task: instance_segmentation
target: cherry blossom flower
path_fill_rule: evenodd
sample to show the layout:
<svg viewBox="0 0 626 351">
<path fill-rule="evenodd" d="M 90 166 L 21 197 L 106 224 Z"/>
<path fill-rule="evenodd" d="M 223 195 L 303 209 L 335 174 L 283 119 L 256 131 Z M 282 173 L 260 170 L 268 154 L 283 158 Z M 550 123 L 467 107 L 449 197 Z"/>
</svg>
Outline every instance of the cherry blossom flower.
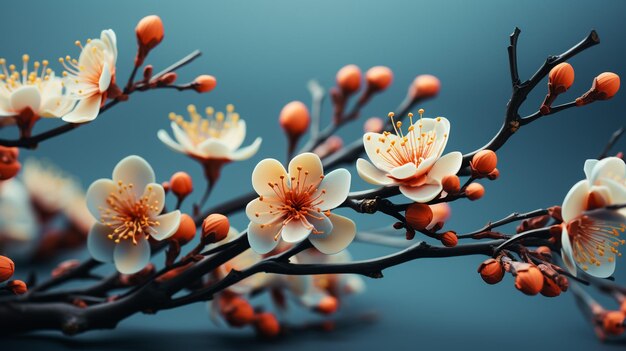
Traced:
<svg viewBox="0 0 626 351">
<path fill-rule="evenodd" d="M 433 119 L 421 117 L 424 111 L 420 109 L 420 117 L 418 121 L 413 121 L 413 115 L 409 114 L 410 124 L 406 133 L 402 133 L 402 121 L 394 121 L 393 113 L 389 114 L 394 127 L 395 135 L 389 132 L 377 133 L 366 133 L 363 138 L 365 149 L 371 163 L 363 159 L 358 159 L 356 164 L 359 175 L 366 181 L 372 184 L 387 186 L 399 186 L 400 191 L 411 200 L 422 203 L 427 202 L 437 197 L 442 191 L 442 179 L 447 176 L 456 174 L 460 169 L 462 161 L 462 154 L 458 152 L 452 152 L 442 156 L 449 136 L 450 124 L 446 118 L 438 117 Z"/>
<path fill-rule="evenodd" d="M 65 85 L 71 96 L 79 100 L 74 110 L 63 117 L 63 121 L 74 123 L 82 123 L 94 120 L 98 115 L 101 107 L 111 92 L 116 90 L 115 80 L 117 53 L 116 35 L 112 29 L 102 31 L 99 39 L 89 39 L 84 47 L 78 40 L 75 44 L 82 49 L 78 59 L 74 59 L 69 56 L 59 59 L 65 69 L 64 76 L 66 77 Z"/>
<path fill-rule="evenodd" d="M 88 209 L 97 221 L 92 227 L 87 240 L 88 249 L 94 259 L 104 262 L 114 262 L 118 271 L 124 274 L 131 274 L 139 271 L 149 263 L 151 252 L 149 238 L 159 241 L 167 239 L 175 233 L 179 226 L 181 214 L 179 210 L 163 214 L 165 192 L 162 186 L 155 182 L 155 175 L 153 169 L 143 158 L 133 155 L 125 158 L 119 162 L 113 170 L 112 179 L 98 179 L 89 187 L 86 197 Z"/>
<path fill-rule="evenodd" d="M 303 153 L 293 158 L 289 164 L 288 171 L 276 159 L 263 159 L 255 168 L 252 174 L 252 184 L 259 197 L 247 204 L 246 213 L 251 222 L 248 228 L 248 237 L 251 247 L 259 253 L 268 253 L 276 247 L 281 239 L 288 243 L 298 243 L 308 238 L 317 249 L 326 254 L 336 253 L 347 247 L 352 241 L 356 233 L 356 223 L 345 217 L 329 212 L 344 202 L 349 192 L 351 178 L 349 172 L 344 169 L 335 170 L 325 176 L 320 158 L 312 153 Z"/>
<path fill-rule="evenodd" d="M 47 60 L 33 62 L 33 70 L 29 69 L 30 55 L 22 55 L 23 66 L 21 70 L 12 64 L 7 67 L 5 58 L 0 59 L 0 66 L 2 71 L 0 75 L 0 117 L 14 117 L 24 136 L 29 136 L 34 123 L 41 117 L 62 117 L 71 111 L 76 101 L 63 91 L 63 80 L 55 75 L 54 71 L 48 67 L 49 64 Z"/>
<path fill-rule="evenodd" d="M 623 160 L 616 157 L 609 157 L 601 160 L 587 160 L 584 167 L 586 179 L 580 181 L 573 186 L 565 197 L 562 207 L 563 226 L 561 239 L 562 243 L 562 256 L 567 268 L 572 274 L 576 274 L 576 266 L 591 275 L 602 278 L 610 277 L 615 270 L 616 258 L 622 255 L 617 248 L 624 244 L 625 240 L 619 238 L 626 229 L 626 211 L 622 209 L 618 211 L 605 209 L 606 206 L 626 203 L 626 166 Z"/>
</svg>

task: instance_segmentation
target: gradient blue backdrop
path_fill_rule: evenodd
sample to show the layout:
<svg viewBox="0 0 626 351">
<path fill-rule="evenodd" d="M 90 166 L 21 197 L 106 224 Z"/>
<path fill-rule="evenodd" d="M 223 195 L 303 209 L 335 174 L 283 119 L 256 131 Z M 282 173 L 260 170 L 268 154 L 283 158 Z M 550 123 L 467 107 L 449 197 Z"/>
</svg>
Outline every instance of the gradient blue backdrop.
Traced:
<svg viewBox="0 0 626 351">
<path fill-rule="evenodd" d="M 258 160 L 269 156 L 283 159 L 285 144 L 276 120 L 282 105 L 292 100 L 310 101 L 305 83 L 315 77 L 326 87 L 332 86 L 336 70 L 351 62 L 365 69 L 375 65 L 388 65 L 395 73 L 394 85 L 367 107 L 365 115 L 386 115 L 405 95 L 407 86 L 417 74 L 432 73 L 443 81 L 440 97 L 423 105 L 429 115 L 443 115 L 453 122 L 448 150 L 470 151 L 486 142 L 498 130 L 510 92 L 506 45 L 515 25 L 522 29 L 518 50 L 521 77 L 530 76 L 549 54 L 559 54 L 583 38 L 593 27 L 599 32 L 602 43 L 571 60 L 576 70 L 576 83 L 560 103 L 586 92 L 594 76 L 606 70 L 625 76 L 625 2 L 545 1 L 422 2 L 410 1 L 190 1 L 20 2 L 4 3 L 0 42 L 1 56 L 18 63 L 22 53 L 29 53 L 33 59 L 49 58 L 54 63 L 59 56 L 78 53 L 72 42 L 97 36 L 102 29 L 113 28 L 119 37 L 118 78 L 125 82 L 136 48 L 133 29 L 140 17 L 157 13 L 165 23 L 166 38 L 147 60 L 159 70 L 195 49 L 201 49 L 204 56 L 179 72 L 180 82 L 189 81 L 202 72 L 217 76 L 218 86 L 213 93 L 200 95 L 193 92 L 156 91 L 134 94 L 131 100 L 98 117 L 97 121 L 65 136 L 44 142 L 38 150 L 23 153 L 48 158 L 81 177 L 85 185 L 98 178 L 108 177 L 115 163 L 128 154 L 139 154 L 152 163 L 160 180 L 165 180 L 175 171 L 186 170 L 200 181 L 201 169 L 191 160 L 169 151 L 156 139 L 157 130 L 168 127 L 167 113 L 173 111 L 184 113 L 189 103 L 221 109 L 232 102 L 248 124 L 248 142 L 257 134 L 265 138 L 260 152 L 251 160 L 227 166 L 210 202 L 217 202 L 249 190 L 249 174 Z M 0 341 L 2 349 L 45 347 L 49 349 L 172 349 L 179 346 L 207 349 L 253 348 L 268 349 L 376 349 L 381 348 L 416 349 L 503 348 L 514 350 L 533 348 L 612 349 L 624 345 L 599 343 L 576 308 L 571 293 L 558 298 L 528 297 L 516 292 L 509 276 L 498 286 L 487 286 L 475 272 L 483 257 L 415 261 L 386 271 L 384 279 L 367 281 L 368 291 L 345 306 L 352 315 L 361 311 L 379 313 L 377 322 L 326 332 L 297 333 L 277 344 L 258 343 L 249 331 L 232 331 L 212 326 L 201 303 L 152 316 L 137 315 L 121 323 L 116 331 L 93 332 L 69 339 L 51 333 Z M 612 100 L 550 116 L 522 129 L 499 153 L 500 180 L 486 184 L 486 197 L 478 202 L 460 201 L 453 206 L 454 216 L 448 226 L 463 233 L 514 211 L 525 211 L 560 203 L 571 185 L 583 177 L 583 160 L 597 155 L 612 132 L 624 123 L 625 93 Z M 390 251 L 356 243 L 351 250 L 357 258 L 373 257 Z M 546 90 L 539 88 L 529 99 L 523 112 L 535 112 Z M 361 136 L 360 122 L 340 132 L 347 142 Z M 359 227 L 370 228 L 378 217 L 357 216 Z M 307 313 L 290 315 L 292 322 L 316 317 Z M 354 171 L 353 190 L 366 189 Z M 46 120 L 37 127 L 43 130 L 59 123 Z M 246 220 L 237 215 L 232 221 L 243 229 Z M 328 122 L 329 108 L 324 109 L 324 122 Z M 623 261 L 619 278 L 624 281 Z M 625 149 L 624 140 L 615 149 Z M 14 135 L 2 130 L 2 137 Z"/>
</svg>

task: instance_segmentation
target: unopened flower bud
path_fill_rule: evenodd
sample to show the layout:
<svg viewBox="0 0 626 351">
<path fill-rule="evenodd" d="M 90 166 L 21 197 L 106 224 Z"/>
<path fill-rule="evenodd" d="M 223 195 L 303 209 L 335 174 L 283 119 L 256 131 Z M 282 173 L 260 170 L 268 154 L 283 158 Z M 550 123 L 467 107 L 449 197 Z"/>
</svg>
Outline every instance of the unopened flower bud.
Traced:
<svg viewBox="0 0 626 351">
<path fill-rule="evenodd" d="M 549 74 L 549 88 L 552 93 L 557 94 L 561 94 L 568 90 L 574 82 L 575 74 L 573 67 L 568 63 L 564 62 L 559 64 L 552 68 Z"/>
<path fill-rule="evenodd" d="M 26 283 L 21 280 L 15 280 L 11 281 L 6 284 L 6 288 L 16 295 L 21 295 L 27 292 L 28 290 Z"/>
<path fill-rule="evenodd" d="M 620 305 L 620 309 L 622 312 L 622 313 L 626 314 L 626 298 L 624 299 L 623 299 Z"/>
<path fill-rule="evenodd" d="M 438 78 L 432 75 L 420 75 L 416 77 L 409 89 L 410 96 L 414 99 L 423 99 L 435 97 L 439 93 L 441 84 Z"/>
<path fill-rule="evenodd" d="M 70 259 L 72 260 L 67 260 L 62 262 L 53 269 L 51 273 L 52 277 L 55 278 L 62 276 L 68 273 L 80 265 L 80 261 L 76 259 Z"/>
<path fill-rule="evenodd" d="M 385 66 L 376 66 L 369 69 L 366 73 L 366 80 L 369 87 L 374 90 L 378 91 L 385 90 L 392 82 L 393 78 L 393 74 L 392 70 Z"/>
<path fill-rule="evenodd" d="M 367 119 L 363 126 L 364 132 L 368 133 L 366 132 L 380 133 L 382 132 L 384 127 L 384 123 L 382 119 L 378 117 L 372 117 L 368 119 Z"/>
<path fill-rule="evenodd" d="M 547 258 L 551 258 L 552 254 L 551 250 L 549 247 L 545 246 L 540 246 L 534 251 L 537 253 Z"/>
<path fill-rule="evenodd" d="M 143 72 L 143 76 L 144 82 L 148 82 L 151 80 L 153 73 L 153 66 L 151 65 L 146 65 L 144 68 Z"/>
<path fill-rule="evenodd" d="M 261 336 L 265 338 L 273 338 L 279 335 L 281 330 L 279 322 L 273 314 L 268 312 L 264 312 L 256 315 L 255 317 L 254 326 L 257 333 Z"/>
<path fill-rule="evenodd" d="M 596 77 L 593 82 L 591 89 L 583 95 L 576 99 L 576 105 L 579 106 L 585 105 L 593 102 L 597 100 L 607 100 L 613 97 L 618 92 L 620 85 L 620 78 L 617 74 L 610 72 L 604 72 Z"/>
<path fill-rule="evenodd" d="M 320 313 L 328 315 L 333 313 L 337 311 L 339 304 L 337 298 L 334 297 L 329 295 L 322 298 L 319 303 L 316 307 L 315 310 Z"/>
<path fill-rule="evenodd" d="M 486 176 L 490 180 L 495 180 L 499 178 L 500 173 L 498 169 L 496 168 Z"/>
<path fill-rule="evenodd" d="M 143 18 L 139 21 L 137 25 L 135 30 L 137 38 L 138 44 L 140 47 L 140 49 L 146 50 L 146 53 L 155 47 L 163 40 L 164 34 L 164 30 L 162 21 L 159 16 L 154 15 L 150 15 Z"/>
<path fill-rule="evenodd" d="M 242 327 L 251 323 L 255 320 L 255 313 L 253 308 L 247 300 L 236 296 L 227 298 L 220 302 L 220 310 L 224 318 L 228 324 L 234 327 Z"/>
<path fill-rule="evenodd" d="M 348 95 L 353 93 L 360 89 L 361 82 L 361 78 L 362 74 L 360 68 L 357 66 L 352 64 L 343 67 L 337 72 L 336 79 L 337 86 L 341 89 L 344 94 Z"/>
<path fill-rule="evenodd" d="M 174 84 L 177 79 L 177 73 L 173 72 L 169 72 L 165 74 L 158 79 L 158 85 L 160 85 L 164 86 Z"/>
<path fill-rule="evenodd" d="M 217 81 L 215 77 L 210 75 L 201 75 L 197 77 L 196 77 L 192 83 L 192 86 L 195 91 L 199 93 L 203 93 L 212 91 L 216 86 L 217 85 Z"/>
<path fill-rule="evenodd" d="M 443 178 L 442 181 L 443 190 L 448 193 L 455 193 L 459 191 L 460 189 L 460 180 L 458 176 L 454 175 L 448 175 Z"/>
<path fill-rule="evenodd" d="M 191 241 L 195 237 L 196 231 L 196 226 L 194 221 L 192 217 L 187 214 L 182 213 L 180 219 L 180 224 L 177 231 L 169 240 L 176 240 L 181 247 Z"/>
<path fill-rule="evenodd" d="M 407 222 L 412 229 L 419 230 L 424 230 L 431 222 L 433 218 L 433 213 L 431 209 L 428 205 L 419 203 L 413 203 L 409 205 L 405 212 L 405 217 Z"/>
<path fill-rule="evenodd" d="M 490 258 L 483 262 L 478 268 L 478 272 L 484 281 L 489 284 L 495 284 L 499 282 L 503 279 L 504 274 L 504 270 L 500 262 L 496 259 Z"/>
<path fill-rule="evenodd" d="M 229 221 L 227 217 L 221 214 L 211 214 L 204 219 L 202 226 L 202 234 L 204 239 L 211 243 L 218 242 L 226 238 L 230 229 Z"/>
<path fill-rule="evenodd" d="M 495 152 L 491 150 L 486 149 L 478 152 L 474 155 L 470 164 L 473 174 L 478 177 L 484 177 L 496 169 L 497 163 L 497 156 Z"/>
<path fill-rule="evenodd" d="M 193 190 L 193 184 L 191 176 L 188 173 L 180 171 L 182 172 L 177 172 L 173 174 L 169 182 L 170 190 L 181 200 L 187 197 Z"/>
<path fill-rule="evenodd" d="M 14 270 L 15 268 L 14 263 L 10 258 L 3 256 L 0 255 L 0 282 L 3 282 L 7 280 L 14 274 Z"/>
<path fill-rule="evenodd" d="M 453 231 L 447 231 L 442 235 L 440 239 L 443 245 L 447 247 L 455 247 L 458 243 L 458 238 L 455 232 Z"/>
<path fill-rule="evenodd" d="M 10 147 L 0 146 L 0 181 L 5 180 L 11 179 L 17 175 L 21 168 L 21 164 L 18 160 L 19 153 L 19 149 L 16 147 Z"/>
<path fill-rule="evenodd" d="M 602 325 L 603 329 L 607 334 L 615 336 L 621 335 L 625 330 L 624 324 L 625 316 L 624 312 L 618 311 L 608 311 L 604 316 L 602 321 Z"/>
<path fill-rule="evenodd" d="M 527 295 L 535 295 L 539 293 L 542 289 L 544 284 L 544 277 L 542 273 L 539 269 L 532 265 L 525 263 L 514 262 L 513 265 L 515 269 L 516 280 L 515 281 L 515 287 L 522 292 Z"/>
<path fill-rule="evenodd" d="M 561 293 L 561 289 L 557 283 L 552 279 L 544 276 L 544 281 L 543 286 L 540 292 L 543 296 L 550 297 L 555 297 L 560 295 Z"/>
<path fill-rule="evenodd" d="M 467 187 L 465 191 L 467 198 L 472 201 L 478 200 L 484 196 L 485 190 L 483 186 L 481 184 L 477 183 L 472 183 L 467 186 Z"/>
<path fill-rule="evenodd" d="M 292 138 L 297 138 L 306 132 L 310 124 L 310 116 L 309 111 L 305 104 L 299 101 L 292 101 L 282 108 L 279 118 L 279 123 L 287 135 Z"/>
</svg>

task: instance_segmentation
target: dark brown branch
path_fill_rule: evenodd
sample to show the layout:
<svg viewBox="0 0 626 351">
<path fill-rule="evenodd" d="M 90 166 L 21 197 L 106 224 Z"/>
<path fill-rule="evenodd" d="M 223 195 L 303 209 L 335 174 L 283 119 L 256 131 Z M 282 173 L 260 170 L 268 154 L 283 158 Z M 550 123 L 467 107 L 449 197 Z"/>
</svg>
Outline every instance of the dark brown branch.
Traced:
<svg viewBox="0 0 626 351">
<path fill-rule="evenodd" d="M 475 231 L 464 234 L 458 235 L 458 239 L 471 238 L 475 238 L 479 234 L 490 231 L 495 228 L 518 221 L 536 217 L 548 214 L 548 210 L 544 209 L 539 209 L 525 213 L 519 213 L 515 212 L 497 221 L 487 223 L 485 226 Z"/>
<path fill-rule="evenodd" d="M 610 151 L 624 133 L 625 131 L 624 127 L 621 127 L 613 133 L 610 138 L 603 150 L 598 157 L 598 159 L 602 159 L 607 157 Z"/>
</svg>

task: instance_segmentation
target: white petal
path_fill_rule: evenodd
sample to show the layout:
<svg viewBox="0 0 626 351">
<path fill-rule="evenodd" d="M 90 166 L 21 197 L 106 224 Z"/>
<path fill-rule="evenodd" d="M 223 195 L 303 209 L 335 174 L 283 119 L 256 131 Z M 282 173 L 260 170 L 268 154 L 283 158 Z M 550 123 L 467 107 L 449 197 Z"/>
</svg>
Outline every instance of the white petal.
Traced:
<svg viewBox="0 0 626 351">
<path fill-rule="evenodd" d="M 348 218 L 339 215 L 331 214 L 330 219 L 333 225 L 333 230 L 328 236 L 320 236 L 312 235 L 308 237 L 314 247 L 324 254 L 335 254 L 345 249 L 353 240 L 356 234 L 356 224 Z"/>
<path fill-rule="evenodd" d="M 250 246 L 253 250 L 259 254 L 264 254 L 268 253 L 274 249 L 278 244 L 278 240 L 274 239 L 281 227 L 280 223 L 269 224 L 267 225 L 263 225 L 252 222 L 249 223 L 247 236 Z"/>
<path fill-rule="evenodd" d="M 191 141 L 186 132 L 181 129 L 179 125 L 174 122 L 171 122 L 171 128 L 173 132 L 174 136 L 177 141 L 184 149 L 188 150 L 192 150 L 197 149 Z"/>
<path fill-rule="evenodd" d="M 391 169 L 390 174 L 392 176 L 395 178 L 400 179 L 404 179 L 409 178 L 415 175 L 417 171 L 417 168 L 415 164 L 411 162 L 412 163 L 407 163 L 401 166 Z"/>
<path fill-rule="evenodd" d="M 380 152 L 384 152 L 390 145 L 391 140 L 396 136 L 392 134 L 386 137 L 382 134 L 369 132 L 371 133 L 366 133 L 363 137 L 363 142 L 366 153 L 371 162 L 378 167 L 383 171 L 388 171 L 392 168 L 385 159 L 381 156 Z"/>
<path fill-rule="evenodd" d="M 307 238 L 311 232 L 311 229 L 306 227 L 302 220 L 295 220 L 295 219 L 283 225 L 281 236 L 284 241 L 290 243 L 297 243 Z"/>
<path fill-rule="evenodd" d="M 438 159 L 429 172 L 428 176 L 434 180 L 441 181 L 445 176 L 457 174 L 460 169 L 462 163 L 463 155 L 459 152 L 452 152 L 445 155 Z"/>
<path fill-rule="evenodd" d="M 230 160 L 231 152 L 227 146 L 223 142 L 218 139 L 208 139 L 197 145 L 196 149 L 201 156 L 206 158 L 219 159 Z"/>
<path fill-rule="evenodd" d="M 228 129 L 220 136 L 220 140 L 225 144 L 226 144 L 231 151 L 237 150 L 242 144 L 245 139 L 246 133 L 246 123 L 242 120 L 238 120 L 235 125 Z"/>
<path fill-rule="evenodd" d="M 591 180 L 592 176 L 593 168 L 595 167 L 599 160 L 595 159 L 587 159 L 584 164 L 584 171 L 585 175 L 588 180 Z"/>
<path fill-rule="evenodd" d="M 167 146 L 174 151 L 182 153 L 186 153 L 186 150 L 179 144 L 173 140 L 165 130 L 159 130 L 157 134 L 157 137 Z"/>
<path fill-rule="evenodd" d="M 361 158 L 359 158 L 356 163 L 356 168 L 359 175 L 362 179 L 371 184 L 378 185 L 390 185 L 395 182 L 387 176 L 387 174 L 376 167 L 366 160 Z"/>
<path fill-rule="evenodd" d="M 179 227 L 181 214 L 179 210 L 174 211 L 156 217 L 155 220 L 160 224 L 152 228 L 157 232 L 150 234 L 154 239 L 158 241 L 164 240 L 170 237 L 175 234 Z"/>
<path fill-rule="evenodd" d="M 33 85 L 26 85 L 19 88 L 11 94 L 10 99 L 11 108 L 15 111 L 21 111 L 27 107 L 31 108 L 35 113 L 39 113 L 40 106 L 41 102 L 41 96 L 37 87 Z"/>
<path fill-rule="evenodd" d="M 108 63 L 106 61 L 103 65 L 101 74 L 99 80 L 99 89 L 101 93 L 103 93 L 109 88 L 111 81 L 112 76 L 111 75 L 111 70 Z"/>
<path fill-rule="evenodd" d="M 594 167 L 592 171 L 590 182 L 594 184 L 601 178 L 605 178 L 618 179 L 623 181 L 626 177 L 626 165 L 622 159 L 615 157 L 608 157 L 599 161 Z"/>
<path fill-rule="evenodd" d="M 111 29 L 106 29 L 108 30 L 103 30 L 101 33 L 101 38 L 102 42 L 106 45 L 108 50 L 109 50 L 113 57 L 113 63 L 115 64 L 118 53 L 116 44 L 117 44 L 116 36 L 115 32 Z"/>
<path fill-rule="evenodd" d="M 586 209 L 589 190 L 589 183 L 585 180 L 581 180 L 572 187 L 567 194 L 563 202 L 562 207 L 562 215 L 564 222 L 568 222 L 579 216 Z"/>
<path fill-rule="evenodd" d="M 346 200 L 350 189 L 351 177 L 350 173 L 345 169 L 337 169 L 326 175 L 320 184 L 317 191 L 313 196 L 315 197 L 320 196 L 320 200 L 324 201 L 318 207 L 323 211 L 336 208 Z"/>
<path fill-rule="evenodd" d="M 276 209 L 270 207 L 270 202 L 274 199 L 270 197 L 265 197 L 263 201 L 257 198 L 249 202 L 246 208 L 246 214 L 249 220 L 259 224 L 263 224 L 272 222 L 277 219 Z M 270 214 L 270 211 L 275 212 Z"/>
<path fill-rule="evenodd" d="M 87 247 L 89 252 L 94 259 L 101 262 L 113 262 L 113 254 L 116 246 L 115 242 L 107 237 L 113 230 L 106 226 L 96 222 L 92 227 L 87 238 Z"/>
<path fill-rule="evenodd" d="M 133 244 L 131 240 L 121 240 L 116 246 L 114 253 L 114 260 L 116 268 L 121 274 L 132 274 L 137 272 L 144 268 L 150 262 L 151 251 L 149 241 L 143 238 L 138 238 L 137 244 Z"/>
<path fill-rule="evenodd" d="M 573 276 L 577 276 L 577 271 L 574 258 L 570 239 L 567 231 L 566 226 L 563 226 L 561 238 L 562 249 L 561 250 L 561 255 L 567 269 Z"/>
<path fill-rule="evenodd" d="M 142 198 L 145 197 L 148 199 L 148 204 L 152 205 L 149 211 L 150 215 L 160 215 L 164 207 L 165 201 L 165 193 L 164 189 L 162 185 L 157 183 L 150 183 L 145 186 L 142 194 Z"/>
<path fill-rule="evenodd" d="M 401 193 L 411 200 L 416 202 L 423 203 L 430 201 L 437 197 L 442 191 L 442 184 L 427 184 L 417 187 L 400 186 Z"/>
<path fill-rule="evenodd" d="M 311 153 L 303 153 L 294 157 L 290 162 L 288 167 L 289 177 L 297 179 L 292 182 L 299 182 L 300 186 L 305 188 L 311 185 L 314 189 L 321 181 L 322 177 L 324 174 L 322 162 L 318 155 Z M 301 171 L 297 170 L 301 167 Z"/>
<path fill-rule="evenodd" d="M 303 294 L 298 296 L 300 303 L 304 306 L 308 308 L 313 309 L 319 306 L 323 299 L 329 296 L 329 295 L 318 288 L 312 285 L 310 289 L 309 289 Z"/>
<path fill-rule="evenodd" d="M 235 151 L 228 157 L 232 160 L 239 161 L 248 159 L 256 154 L 261 146 L 262 138 L 258 137 L 252 144 L 248 146 Z"/>
<path fill-rule="evenodd" d="M 622 204 L 626 203 L 626 186 L 617 182 L 617 181 L 610 179 L 606 178 L 601 181 L 602 186 L 608 189 L 610 194 L 610 202 L 613 204 Z"/>
<path fill-rule="evenodd" d="M 252 175 L 252 184 L 255 191 L 260 195 L 264 195 L 271 196 L 275 194 L 271 187 L 267 183 L 280 183 L 281 181 L 280 176 L 287 177 L 287 173 L 281 163 L 275 159 L 268 158 L 260 161 L 253 170 Z"/>
<path fill-rule="evenodd" d="M 72 111 L 65 115 L 62 119 L 67 122 L 72 123 L 81 123 L 88 122 L 93 120 L 97 117 L 100 110 L 101 101 L 102 97 L 100 94 L 95 94 L 91 96 L 81 100 L 80 99 L 78 103 Z"/>
<path fill-rule="evenodd" d="M 121 160 L 115 167 L 113 171 L 112 178 L 115 183 L 120 181 L 125 185 L 132 184 L 136 197 L 138 198 L 142 196 L 144 190 L 149 183 L 155 183 L 155 174 L 149 163 L 139 156 L 131 155 Z"/>
<path fill-rule="evenodd" d="M 86 203 L 89 210 L 93 217 L 99 220 L 101 215 L 99 208 L 107 208 L 111 207 L 107 203 L 107 197 L 111 194 L 117 192 L 117 186 L 112 180 L 103 178 L 95 181 L 91 184 L 86 193 Z"/>
<path fill-rule="evenodd" d="M 436 157 L 439 158 L 443 153 L 447 144 L 449 138 L 450 130 L 450 123 L 446 118 L 442 117 L 438 117 L 434 119 L 435 123 L 434 129 L 436 134 L 436 138 L 435 142 L 433 146 L 433 150 L 436 151 Z"/>
<path fill-rule="evenodd" d="M 311 216 L 307 216 L 307 220 L 315 227 L 315 231 L 312 232 L 309 237 L 325 237 L 329 235 L 333 230 L 333 226 L 332 222 L 329 217 L 322 213 L 315 216 L 315 217 Z"/>
</svg>

